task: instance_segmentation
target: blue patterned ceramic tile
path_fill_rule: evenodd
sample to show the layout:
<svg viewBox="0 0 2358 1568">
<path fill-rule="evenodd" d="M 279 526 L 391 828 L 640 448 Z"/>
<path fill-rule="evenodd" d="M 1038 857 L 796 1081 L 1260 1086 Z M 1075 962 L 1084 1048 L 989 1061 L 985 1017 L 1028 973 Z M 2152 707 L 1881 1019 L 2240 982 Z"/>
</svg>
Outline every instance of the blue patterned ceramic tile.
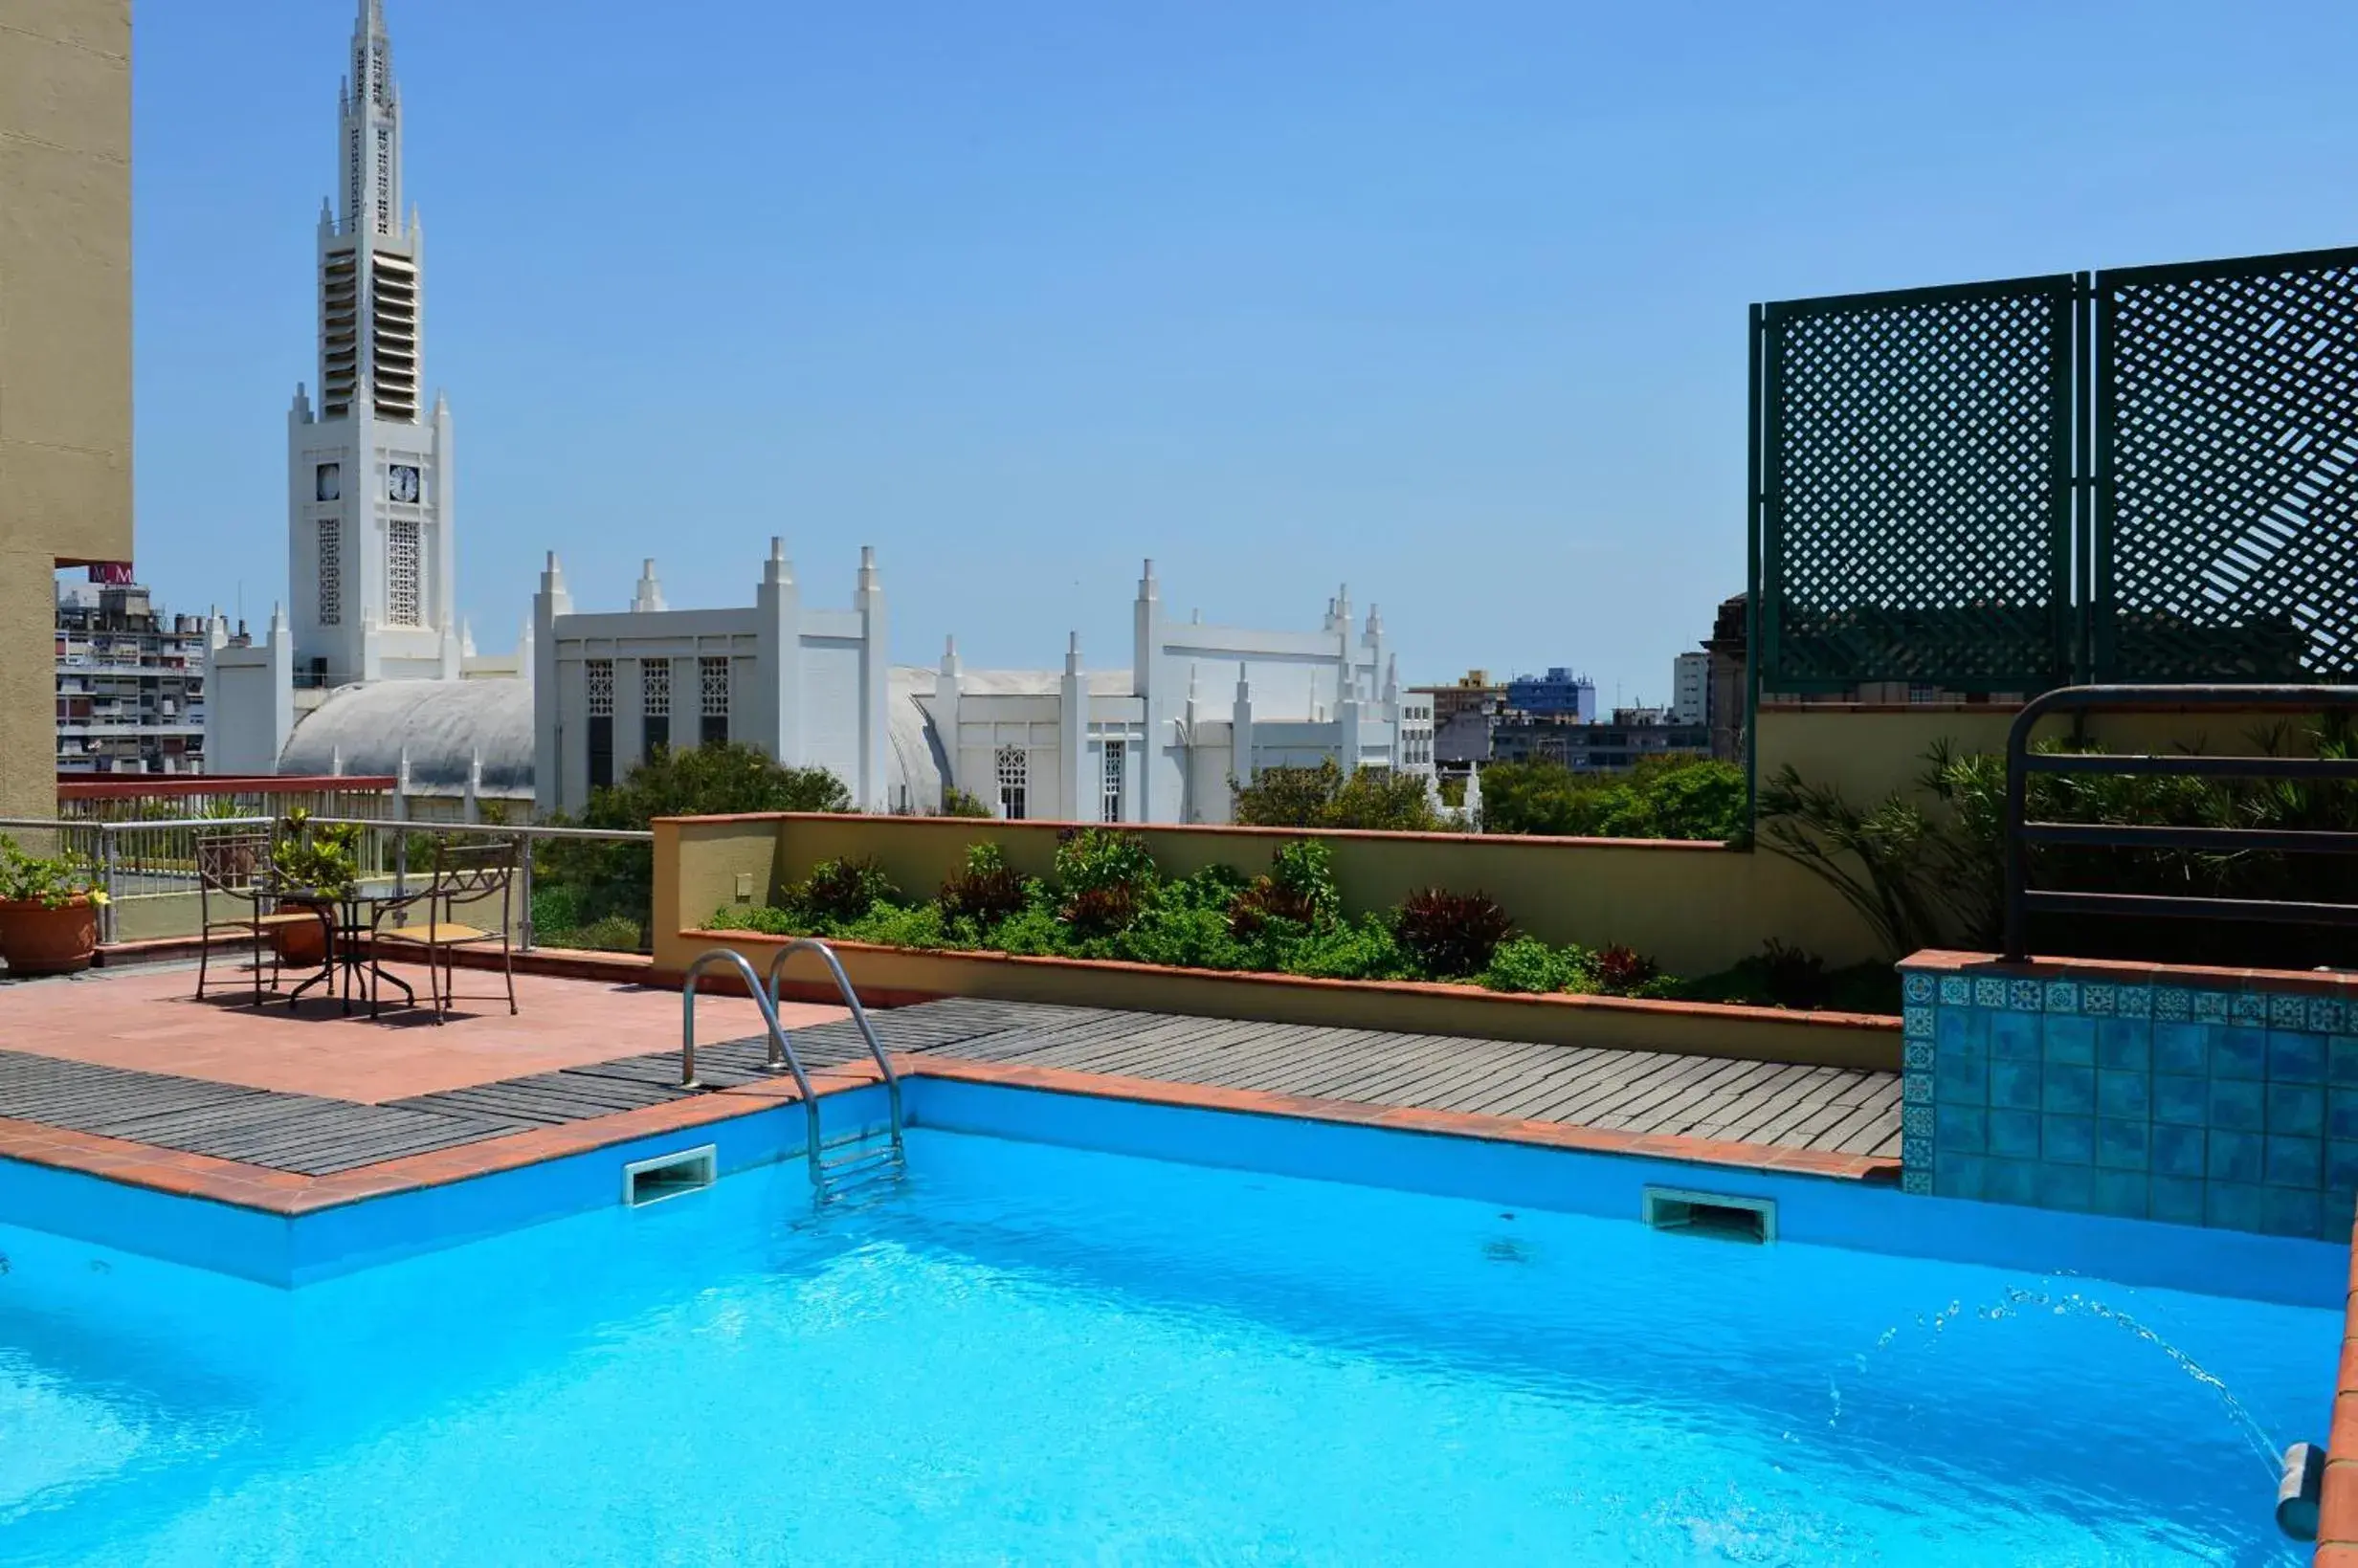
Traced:
<svg viewBox="0 0 2358 1568">
<path fill-rule="evenodd" d="M 1929 1165 L 1934 1157 L 1934 1141 L 1930 1138 L 1902 1137 L 1902 1156 L 1903 1169 L 1908 1166 Z"/>
<path fill-rule="evenodd" d="M 2327 1091 L 2326 1132 L 2330 1137 L 2358 1138 L 2358 1090 L 2334 1088 Z"/>
<path fill-rule="evenodd" d="M 2313 1190 L 2322 1186 L 2323 1167 L 2323 1144 L 2319 1138 L 2270 1134 L 2266 1138 L 2264 1180 L 2270 1184 L 2298 1186 Z"/>
<path fill-rule="evenodd" d="M 2076 983 L 2062 980 L 2052 980 L 2045 984 L 2043 999 L 2044 1010 L 2050 1013 L 2075 1014 L 2080 1010 L 2080 988 Z"/>
<path fill-rule="evenodd" d="M 2204 1223 L 2206 1184 L 2200 1181 L 2167 1178 L 2157 1175 L 2149 1181 L 2149 1217 L 2153 1220 L 2185 1225 L 2198 1226 Z"/>
<path fill-rule="evenodd" d="M 2260 1080 L 2267 1076 L 2266 1036 L 2263 1032 L 2243 1028 L 2213 1027 L 2210 1031 L 2209 1071 L 2213 1079 L 2224 1078 Z"/>
<path fill-rule="evenodd" d="M 1903 1034 L 1907 1039 L 1930 1041 L 1934 1035 L 1935 1009 L 1928 1005 L 1907 1005 L 1903 1012 Z"/>
<path fill-rule="evenodd" d="M 2035 1061 L 1998 1060 L 1991 1063 L 1989 1070 L 1989 1103 L 1995 1108 L 2032 1111 L 2038 1110 L 2043 1100 L 2042 1066 Z"/>
<path fill-rule="evenodd" d="M 1932 1170 L 1929 1190 L 1942 1196 L 1978 1200 L 1984 1197 L 1986 1162 L 1982 1157 L 1970 1155 L 1953 1155 L 1944 1150 Z M 1903 1189 L 1908 1172 L 1903 1169 Z"/>
<path fill-rule="evenodd" d="M 2097 1021 L 2097 1065 L 2101 1068 L 2115 1071 L 2146 1071 L 2151 1069 L 2150 1026 L 2141 1021 L 2106 1018 Z"/>
<path fill-rule="evenodd" d="M 2225 1131 L 2213 1127 L 2208 1135 L 2206 1174 L 2213 1182 L 2259 1182 L 2264 1175 L 2266 1151 L 2264 1137 L 2259 1134 Z"/>
<path fill-rule="evenodd" d="M 2308 998 L 2299 993 L 2271 993 L 2269 999 L 2268 1022 L 2272 1027 L 2300 1030 L 2306 1023 Z"/>
<path fill-rule="evenodd" d="M 1935 1137 L 1937 1124 L 1934 1107 L 1930 1105 L 1917 1104 L 1903 1106 L 1903 1135 L 1914 1137 Z M 1972 1107 L 1965 1107 L 1966 1110 L 1979 1110 Z"/>
<path fill-rule="evenodd" d="M 2325 1091 L 2318 1085 L 2295 1083 L 2273 1083 L 2268 1086 L 2266 1100 L 2266 1131 L 2312 1137 L 2322 1136 L 2324 1129 Z"/>
<path fill-rule="evenodd" d="M 2142 1219 L 2147 1217 L 2148 1210 L 2148 1181 L 2142 1171 L 2099 1168 L 2095 1173 L 2092 1208 L 2095 1212 L 2120 1217 Z"/>
<path fill-rule="evenodd" d="M 2007 983 L 2002 980 L 1985 977 L 1976 979 L 1974 983 L 1974 1005 L 1979 1008 L 1991 1009 L 2004 1008 L 2007 999 Z"/>
<path fill-rule="evenodd" d="M 2049 1208 L 2084 1211 L 2093 1206 L 2094 1169 L 2086 1165 L 2045 1164 L 2040 1167 L 2038 1205 Z"/>
<path fill-rule="evenodd" d="M 2272 1028 L 2268 1034 L 2268 1075 L 2272 1081 L 2318 1084 L 2325 1080 L 2326 1062 L 2326 1036 L 2287 1028 Z"/>
<path fill-rule="evenodd" d="M 1988 1111 L 1979 1107 L 1950 1105 L 1939 1107 L 1934 1136 L 1945 1158 L 1951 1151 L 1962 1154 L 1983 1154 L 1988 1150 Z"/>
<path fill-rule="evenodd" d="M 2265 1085 L 2253 1081 L 2213 1078 L 2210 1084 L 2209 1124 L 2214 1129 L 2258 1132 L 2265 1123 Z"/>
<path fill-rule="evenodd" d="M 2149 1019 L 2154 1015 L 2152 987 L 2141 985 L 2124 985 L 2119 988 L 2116 999 L 2116 1009 L 2118 1016 L 2127 1018 Z"/>
<path fill-rule="evenodd" d="M 2312 997 L 2307 1000 L 2305 1026 L 2310 1032 L 2328 1034 L 2339 1032 L 2343 1029 L 2346 1018 L 2346 1005 L 2342 1001 L 2324 997 Z"/>
<path fill-rule="evenodd" d="M 2270 997 L 2254 991 L 2229 994 L 2230 1021 L 2234 1027 L 2245 1028 L 2263 1028 L 2268 1025 L 2270 1014 Z"/>
<path fill-rule="evenodd" d="M 2096 1132 L 2096 1161 L 2100 1166 L 2119 1170 L 2145 1170 L 2148 1165 L 2150 1123 L 2143 1121 L 2099 1116 Z"/>
<path fill-rule="evenodd" d="M 2116 1013 L 2116 986 L 2110 983 L 2087 983 L 2081 987 L 2080 1011 L 2093 1016 L 2111 1017 Z"/>
<path fill-rule="evenodd" d="M 2232 1014 L 2230 993 L 2218 991 L 2199 991 L 2191 994 L 2191 1017 L 2197 1022 L 2214 1025 L 2229 1024 Z"/>
<path fill-rule="evenodd" d="M 2207 1169 L 2206 1132 L 2200 1126 L 2180 1126 L 2157 1123 L 2152 1126 L 2149 1140 L 2150 1166 L 2155 1175 L 2200 1179 Z"/>
<path fill-rule="evenodd" d="M 2327 1191 L 2347 1195 L 2358 1193 L 2358 1140 L 2327 1140 L 2325 1147 L 2324 1183 Z"/>
<path fill-rule="evenodd" d="M 2018 979 L 2009 983 L 2006 1006 L 2013 1011 L 2036 1012 L 2043 1010 L 2043 987 L 2037 980 Z"/>
<path fill-rule="evenodd" d="M 2045 1055 L 2040 1018 L 2033 1015 L 2013 1012 L 1977 1014 L 1986 1021 L 1988 1031 L 1988 1049 L 1992 1059 L 2037 1061 Z"/>
<path fill-rule="evenodd" d="M 2050 1163 L 2086 1164 L 2093 1161 L 2095 1151 L 2095 1119 L 2089 1116 L 2049 1115 L 2042 1117 L 2041 1159 Z"/>
<path fill-rule="evenodd" d="M 2358 1087 L 2358 1036 L 2335 1034 L 2328 1039 L 2328 1081 L 2338 1086 Z"/>
<path fill-rule="evenodd" d="M 2208 1078 L 2177 1075 L 2157 1075 L 2153 1080 L 2153 1120 L 2198 1127 L 2208 1125 L 2210 1120 L 2210 1084 Z"/>
<path fill-rule="evenodd" d="M 2358 1226 L 2358 1217 L 2354 1217 L 2352 1197 L 2348 1189 L 2327 1191 L 2320 1196 L 2320 1237 L 2340 1245 L 2347 1243 Z"/>
<path fill-rule="evenodd" d="M 2262 1207 L 2268 1189 L 2253 1183 L 2224 1182 L 2213 1181 L 2207 1187 L 2204 1222 L 2209 1226 L 2255 1231 L 2261 1230 Z"/>
<path fill-rule="evenodd" d="M 1940 978 L 1939 988 L 1939 1003 L 1945 1006 L 1969 1006 L 1972 1001 L 1972 982 L 1967 977 L 1956 975 L 1945 975 Z"/>
<path fill-rule="evenodd" d="M 1933 1189 L 1931 1172 L 1903 1167 L 1902 1177 L 1902 1186 L 1904 1193 L 1923 1195 L 1932 1195 Z"/>
<path fill-rule="evenodd" d="M 1913 1071 L 1904 1075 L 1902 1082 L 1902 1100 L 1907 1103 L 1931 1103 L 1934 1098 L 1933 1080 L 1929 1071 Z"/>
<path fill-rule="evenodd" d="M 2268 1192 L 2261 1200 L 2260 1230 L 2268 1234 L 2288 1236 L 2314 1237 L 2318 1234 L 2319 1205 L 2314 1189 L 2279 1188 Z"/>
<path fill-rule="evenodd" d="M 1935 1059 L 1935 1050 L 1932 1043 L 1927 1041 L 1908 1040 L 1903 1042 L 1903 1067 L 1910 1071 L 1923 1071 L 1932 1069 Z"/>
<path fill-rule="evenodd" d="M 2144 1120 L 2149 1117 L 2151 1110 L 2150 1079 L 2146 1073 L 2103 1071 L 2099 1070 L 2097 1086 L 2097 1109 L 2100 1115 Z"/>
<path fill-rule="evenodd" d="M 1903 1000 L 1908 1003 L 1926 1004 L 1934 1002 L 1936 990 L 1936 977 L 1929 973 L 1919 971 L 1903 971 Z"/>
<path fill-rule="evenodd" d="M 2151 990 L 2151 1016 L 2155 1022 L 2185 1022 L 2191 1018 L 2191 993 L 2175 987 L 2156 987 Z"/>
<path fill-rule="evenodd" d="M 2049 1062 L 2043 1070 L 2041 1108 L 2048 1113 L 2083 1116 L 2092 1114 L 2095 1108 L 2095 1076 L 2093 1068 Z"/>
<path fill-rule="evenodd" d="M 2041 1167 L 2036 1161 L 1991 1158 L 1985 1164 L 1985 1198 L 1991 1201 L 2031 1204 L 2037 1201 Z"/>
<path fill-rule="evenodd" d="M 2042 1132 L 2040 1115 L 2035 1111 L 1991 1109 L 1989 1117 L 1989 1154 L 2015 1159 L 2035 1159 L 2039 1155 Z"/>
<path fill-rule="evenodd" d="M 2046 1019 L 2043 1032 L 2045 1059 L 2051 1064 L 2058 1063 L 2080 1066 L 2093 1066 L 2096 1059 L 2096 1024 L 2094 1020 L 2077 1016 L 2051 1016 Z"/>
<path fill-rule="evenodd" d="M 2154 1071 L 2158 1072 L 2207 1075 L 2209 1071 L 2209 1031 L 2206 1027 L 2188 1023 L 2157 1023 L 2151 1026 L 2151 1050 Z"/>
</svg>

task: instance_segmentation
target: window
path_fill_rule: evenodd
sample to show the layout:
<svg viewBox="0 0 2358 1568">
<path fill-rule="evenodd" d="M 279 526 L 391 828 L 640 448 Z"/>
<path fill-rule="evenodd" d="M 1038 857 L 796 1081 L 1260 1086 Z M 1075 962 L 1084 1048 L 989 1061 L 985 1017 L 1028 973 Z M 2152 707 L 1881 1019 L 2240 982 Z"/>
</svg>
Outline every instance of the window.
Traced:
<svg viewBox="0 0 2358 1568">
<path fill-rule="evenodd" d="M 1107 740 L 1103 743 L 1102 795 L 1101 820 L 1109 823 L 1122 823 L 1126 744 L 1121 740 Z"/>
<path fill-rule="evenodd" d="M 376 136 L 375 225 L 378 235 L 389 235 L 392 233 L 391 186 L 391 135 L 389 127 L 379 127 Z"/>
<path fill-rule="evenodd" d="M 339 625 L 341 620 L 340 520 L 331 518 L 319 519 L 317 524 L 318 620 L 322 626 Z"/>
<path fill-rule="evenodd" d="M 1028 761 L 1023 749 L 1012 744 L 999 747 L 994 760 L 1001 816 L 1008 820 L 1025 820 L 1027 815 Z"/>
<path fill-rule="evenodd" d="M 703 745 L 724 745 L 728 739 L 730 660 L 724 656 L 707 656 L 699 660 L 700 701 L 701 724 L 700 740 Z"/>
<path fill-rule="evenodd" d="M 641 704 L 644 753 L 651 758 L 660 748 L 668 748 L 670 740 L 671 686 L 671 666 L 668 659 L 657 658 L 641 661 Z"/>
<path fill-rule="evenodd" d="M 388 623 L 399 626 L 421 626 L 419 523 L 413 519 L 397 519 L 388 522 L 387 546 L 388 587 Z"/>
<path fill-rule="evenodd" d="M 591 659 L 585 663 L 588 704 L 588 782 L 592 789 L 612 784 L 613 662 L 610 659 Z"/>
</svg>

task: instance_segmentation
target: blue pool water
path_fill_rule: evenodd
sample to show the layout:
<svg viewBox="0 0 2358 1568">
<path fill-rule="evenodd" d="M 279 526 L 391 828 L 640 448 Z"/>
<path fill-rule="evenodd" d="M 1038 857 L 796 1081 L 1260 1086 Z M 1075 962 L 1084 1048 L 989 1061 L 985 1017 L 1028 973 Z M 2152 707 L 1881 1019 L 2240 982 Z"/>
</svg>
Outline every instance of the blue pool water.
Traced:
<svg viewBox="0 0 2358 1568">
<path fill-rule="evenodd" d="M 0 1562 L 51 1564 L 1370 1563 L 2300 1563 L 2303 1555 L 2272 1534 L 2273 1448 L 2323 1435 L 2340 1334 L 2339 1314 L 1796 1245 L 1757 1248 L 1654 1233 L 1638 1225 L 922 1130 L 911 1135 L 912 1184 L 891 1200 L 811 1220 L 799 1165 L 768 1167 L 636 1212 L 618 1206 L 288 1292 L 0 1226 Z"/>
</svg>

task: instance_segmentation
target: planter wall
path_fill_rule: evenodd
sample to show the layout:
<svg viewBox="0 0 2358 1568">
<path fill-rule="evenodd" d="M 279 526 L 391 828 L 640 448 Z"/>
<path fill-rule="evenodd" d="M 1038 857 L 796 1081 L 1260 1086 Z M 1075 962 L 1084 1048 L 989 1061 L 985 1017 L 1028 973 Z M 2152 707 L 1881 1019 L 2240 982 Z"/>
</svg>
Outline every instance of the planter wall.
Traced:
<svg viewBox="0 0 2358 1568">
<path fill-rule="evenodd" d="M 1514 995 L 1469 986 L 1389 982 L 1351 982 L 1183 969 L 1098 961 L 923 951 L 832 941 L 862 1001 L 887 1005 L 957 995 L 1269 1022 L 1677 1053 L 1897 1071 L 1902 1057 L 1900 1021 L 1892 1018 L 1595 997 Z M 690 929 L 658 940 L 655 974 L 677 978 L 695 955 L 712 947 L 734 947 L 766 975 L 770 957 L 790 939 Z M 787 993 L 801 1000 L 834 1003 L 837 995 L 808 957 L 790 969 Z"/>
</svg>

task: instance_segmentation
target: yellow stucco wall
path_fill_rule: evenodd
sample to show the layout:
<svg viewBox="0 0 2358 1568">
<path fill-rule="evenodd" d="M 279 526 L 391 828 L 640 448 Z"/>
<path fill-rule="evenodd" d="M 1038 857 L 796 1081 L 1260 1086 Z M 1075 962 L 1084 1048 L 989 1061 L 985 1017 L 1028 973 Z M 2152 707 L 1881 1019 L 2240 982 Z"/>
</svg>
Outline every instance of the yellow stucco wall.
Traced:
<svg viewBox="0 0 2358 1568">
<path fill-rule="evenodd" d="M 130 330 L 130 0 L 10 0 L 0 11 L 0 816 L 54 814 L 55 704 L 53 569 L 58 561 L 122 561 L 132 557 Z"/>
<path fill-rule="evenodd" d="M 1552 941 L 1631 945 L 1678 974 L 1709 974 L 1757 952 L 1770 936 L 1843 964 L 1876 956 L 1865 926 L 1832 892 L 1783 857 L 1702 845 L 1438 835 L 1329 833 L 1338 882 L 1349 913 L 1390 908 L 1422 886 L 1486 892 L 1502 903 L 1524 931 Z M 769 903 L 781 887 L 828 858 L 872 855 L 912 894 L 928 895 L 962 863 L 967 845 L 987 840 L 1002 844 L 1012 866 L 1034 875 L 1049 872 L 1058 829 L 1056 824 L 884 817 L 794 816 L 657 823 L 656 909 L 658 966 L 678 967 L 678 946 L 665 948 L 666 934 L 704 921 L 721 906 Z M 1221 861 L 1252 873 L 1266 870 L 1275 846 L 1294 833 L 1147 827 L 1137 828 L 1166 873 L 1179 876 Z"/>
</svg>

